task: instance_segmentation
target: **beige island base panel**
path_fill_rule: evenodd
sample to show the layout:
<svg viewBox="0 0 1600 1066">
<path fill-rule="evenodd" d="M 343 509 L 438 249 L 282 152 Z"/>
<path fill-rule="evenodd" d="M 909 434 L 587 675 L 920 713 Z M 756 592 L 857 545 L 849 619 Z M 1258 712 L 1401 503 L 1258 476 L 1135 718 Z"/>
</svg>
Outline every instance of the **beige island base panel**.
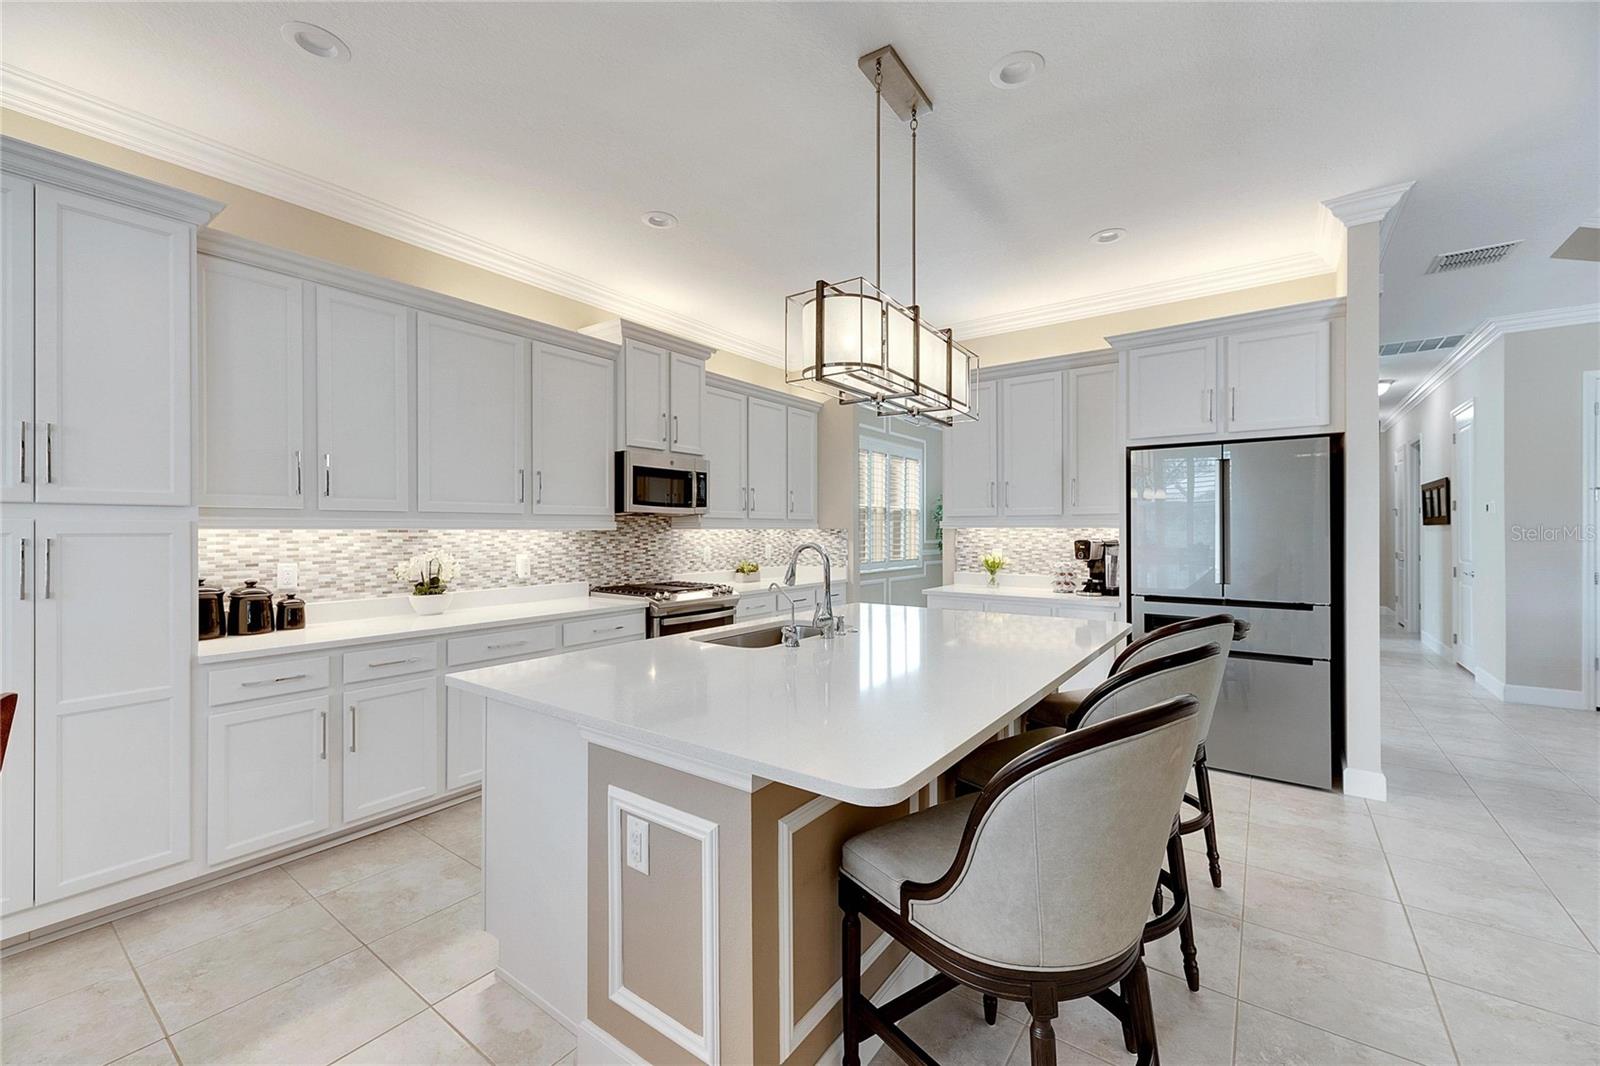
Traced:
<svg viewBox="0 0 1600 1066">
<path fill-rule="evenodd" d="M 860 808 L 775 782 L 747 792 L 596 745 L 588 746 L 588 1020 L 647 1062 L 688 1062 L 713 1056 L 715 1061 L 807 1065 L 818 1060 L 840 1035 L 840 918 L 836 881 L 843 841 L 927 802 L 929 789 L 896 807 Z M 866 922 L 863 927 L 864 992 L 876 992 L 906 956 Z M 649 876 L 628 867 L 627 821 L 630 814 L 649 823 Z M 612 959 L 619 959 L 622 992 L 613 997 Z M 706 1038 L 708 1004 L 716 1032 L 715 1047 Z M 707 974 L 707 947 L 714 949 L 715 973 Z"/>
</svg>

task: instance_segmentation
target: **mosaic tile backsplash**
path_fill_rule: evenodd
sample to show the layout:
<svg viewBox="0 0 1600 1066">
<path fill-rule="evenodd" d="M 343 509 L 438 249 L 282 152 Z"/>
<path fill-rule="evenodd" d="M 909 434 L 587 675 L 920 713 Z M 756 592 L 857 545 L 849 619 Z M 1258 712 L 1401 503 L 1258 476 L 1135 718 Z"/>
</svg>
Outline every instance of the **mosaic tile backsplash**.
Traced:
<svg viewBox="0 0 1600 1066">
<path fill-rule="evenodd" d="M 400 594 L 410 590 L 389 572 L 395 564 L 426 550 L 444 550 L 456 556 L 463 569 L 453 588 L 467 590 L 582 581 L 597 584 L 656 579 L 688 571 L 728 569 L 746 558 L 768 566 L 786 562 L 795 544 L 815 540 L 829 553 L 836 573 L 844 572 L 847 545 L 845 531 L 810 529 L 714 530 L 675 529 L 664 516 L 617 516 L 615 531 L 590 531 L 499 529 L 467 530 L 417 530 L 201 529 L 199 533 L 199 574 L 210 583 L 230 589 L 250 578 L 274 588 L 278 563 L 296 563 L 299 568 L 299 593 L 311 600 L 330 601 Z M 528 579 L 516 578 L 515 555 L 525 552 L 531 556 L 532 572 Z"/>
<path fill-rule="evenodd" d="M 1114 528 L 964 528 L 956 530 L 956 571 L 961 572 L 982 572 L 981 558 L 989 551 L 999 551 L 1008 561 L 1006 572 L 1015 574 L 1053 575 L 1064 565 L 1079 583 L 1087 577 L 1087 565 L 1073 558 L 1074 539 L 1118 539 L 1119 531 Z"/>
</svg>

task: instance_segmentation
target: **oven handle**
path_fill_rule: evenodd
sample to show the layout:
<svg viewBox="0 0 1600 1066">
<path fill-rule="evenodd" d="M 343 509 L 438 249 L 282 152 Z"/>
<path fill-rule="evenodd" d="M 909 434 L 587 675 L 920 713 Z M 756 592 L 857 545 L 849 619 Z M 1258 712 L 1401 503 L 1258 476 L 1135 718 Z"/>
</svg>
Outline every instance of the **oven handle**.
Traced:
<svg viewBox="0 0 1600 1066">
<path fill-rule="evenodd" d="M 737 612 L 737 605 L 716 610 L 660 616 L 656 621 L 658 629 L 664 634 L 670 629 L 689 624 L 699 624 L 720 619 L 732 620 Z"/>
</svg>

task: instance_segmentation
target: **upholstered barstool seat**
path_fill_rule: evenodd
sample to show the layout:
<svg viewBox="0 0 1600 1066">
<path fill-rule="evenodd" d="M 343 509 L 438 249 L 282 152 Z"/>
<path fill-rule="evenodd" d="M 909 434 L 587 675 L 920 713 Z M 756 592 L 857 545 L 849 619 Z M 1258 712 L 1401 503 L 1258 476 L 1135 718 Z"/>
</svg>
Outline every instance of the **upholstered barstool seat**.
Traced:
<svg viewBox="0 0 1600 1066">
<path fill-rule="evenodd" d="M 1092 689 L 1075 689 L 1048 694 L 1031 708 L 1026 717 L 1027 724 L 1032 728 L 1065 727 L 1072 718 Z"/>
<path fill-rule="evenodd" d="M 899 909 L 901 886 L 907 882 L 932 882 L 949 868 L 956 858 L 963 831 L 978 794 L 972 794 L 902 817 L 849 839 L 842 848 L 841 871 L 888 906 Z"/>
<path fill-rule="evenodd" d="M 956 768 L 956 779 L 961 786 L 974 790 L 983 788 L 1003 766 L 1017 756 L 1048 740 L 1066 733 L 1066 729 L 1057 725 L 1029 731 L 986 743 L 967 756 Z"/>
</svg>

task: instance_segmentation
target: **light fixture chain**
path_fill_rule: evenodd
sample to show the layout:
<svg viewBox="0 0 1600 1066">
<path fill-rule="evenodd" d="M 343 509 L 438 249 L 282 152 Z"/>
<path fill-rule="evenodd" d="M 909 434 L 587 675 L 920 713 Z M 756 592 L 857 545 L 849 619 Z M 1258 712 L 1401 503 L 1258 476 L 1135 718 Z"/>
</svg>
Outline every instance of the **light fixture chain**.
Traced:
<svg viewBox="0 0 1600 1066">
<path fill-rule="evenodd" d="M 918 304 L 917 291 L 917 158 L 916 154 L 918 125 L 917 108 L 913 105 L 911 111 L 910 127 L 911 133 L 911 301 L 914 307 Z"/>
<path fill-rule="evenodd" d="M 882 229 L 881 224 L 882 204 L 881 149 L 882 81 L 882 58 L 876 60 L 874 80 L 875 88 L 875 275 L 874 284 L 881 292 L 882 286 L 881 266 L 882 262 Z"/>
</svg>

